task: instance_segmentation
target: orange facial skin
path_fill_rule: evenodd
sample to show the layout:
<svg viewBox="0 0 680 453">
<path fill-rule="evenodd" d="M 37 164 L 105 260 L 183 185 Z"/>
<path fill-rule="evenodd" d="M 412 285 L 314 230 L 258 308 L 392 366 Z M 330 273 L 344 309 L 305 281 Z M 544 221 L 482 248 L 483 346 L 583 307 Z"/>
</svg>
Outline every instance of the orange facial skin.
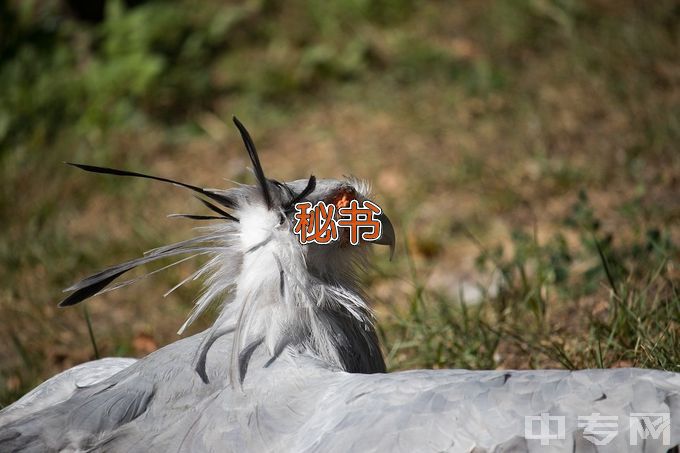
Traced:
<svg viewBox="0 0 680 453">
<path fill-rule="evenodd" d="M 350 202 L 356 198 L 354 190 L 350 188 L 344 188 L 339 190 L 330 198 L 329 202 L 336 206 L 336 216 L 339 209 L 349 206 Z M 350 245 L 349 236 L 345 231 L 341 231 L 339 239 L 339 247 L 346 247 Z"/>
<path fill-rule="evenodd" d="M 348 206 L 350 202 L 356 198 L 353 190 L 349 188 L 347 189 L 342 189 L 336 192 L 336 194 L 331 198 L 330 202 L 338 208 L 342 208 Z"/>
</svg>

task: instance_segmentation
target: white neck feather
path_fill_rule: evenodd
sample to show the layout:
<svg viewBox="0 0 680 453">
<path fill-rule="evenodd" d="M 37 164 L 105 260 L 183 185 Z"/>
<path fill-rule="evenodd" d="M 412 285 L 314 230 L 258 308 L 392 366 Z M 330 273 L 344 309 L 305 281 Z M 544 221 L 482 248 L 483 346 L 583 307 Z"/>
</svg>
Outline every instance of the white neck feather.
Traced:
<svg viewBox="0 0 680 453">
<path fill-rule="evenodd" d="M 331 266 L 314 266 L 338 269 L 334 274 L 326 272 L 318 276 L 314 275 L 303 247 L 292 233 L 288 221 L 276 212 L 257 204 L 244 206 L 239 209 L 239 224 L 216 227 L 225 238 L 215 255 L 200 272 L 212 274 L 206 279 L 206 288 L 182 330 L 190 323 L 213 301 L 220 299 L 227 302 L 213 327 L 214 332 L 234 327 L 233 349 L 231 359 L 232 383 L 236 380 L 240 369 L 244 375 L 243 361 L 247 367 L 248 352 L 263 345 L 273 360 L 285 350 L 310 354 L 339 369 L 352 372 L 384 372 L 384 364 L 372 323 L 373 319 L 370 309 L 355 286 L 351 263 L 335 263 Z"/>
</svg>

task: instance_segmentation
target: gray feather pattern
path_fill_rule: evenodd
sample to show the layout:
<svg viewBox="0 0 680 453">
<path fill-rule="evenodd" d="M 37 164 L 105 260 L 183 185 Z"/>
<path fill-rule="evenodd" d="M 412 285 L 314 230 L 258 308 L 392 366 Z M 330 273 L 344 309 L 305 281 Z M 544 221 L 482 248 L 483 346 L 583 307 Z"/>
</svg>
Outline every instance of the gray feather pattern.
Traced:
<svg viewBox="0 0 680 453">
<path fill-rule="evenodd" d="M 230 327 L 213 331 L 212 328 L 201 345 L 195 367 L 196 372 L 197 372 L 205 384 L 209 382 L 209 380 L 206 371 L 206 365 L 207 355 L 214 342 L 221 337 L 234 331 L 235 327 Z"/>
<path fill-rule="evenodd" d="M 156 451 L 217 452 L 226 450 L 247 451 L 345 452 L 350 451 L 454 451 L 566 451 L 635 452 L 668 450 L 653 439 L 635 449 L 628 445 L 630 411 L 669 412 L 671 417 L 671 446 L 680 443 L 680 376 L 672 373 L 634 369 L 567 371 L 472 371 L 460 370 L 414 371 L 385 374 L 355 374 L 340 372 L 313 357 L 289 351 L 265 369 L 268 354 L 260 347 L 253 353 L 242 393 L 225 384 L 229 366 L 224 359 L 231 349 L 232 333 L 220 337 L 209 351 L 207 364 L 214 379 L 205 385 L 190 366 L 204 333 L 165 347 L 94 386 L 77 390 L 69 400 L 31 415 L 0 428 L 0 452 L 25 444 L 37 450 L 67 448 L 97 451 Z M 620 432 L 611 445 L 592 450 L 576 424 L 577 416 L 594 412 L 620 416 Z M 524 439 L 523 415 L 537 415 L 543 412 L 566 416 L 566 438 L 551 442 L 551 450 L 542 449 L 538 440 Z M 606 389 L 607 399 L 599 399 Z"/>
</svg>

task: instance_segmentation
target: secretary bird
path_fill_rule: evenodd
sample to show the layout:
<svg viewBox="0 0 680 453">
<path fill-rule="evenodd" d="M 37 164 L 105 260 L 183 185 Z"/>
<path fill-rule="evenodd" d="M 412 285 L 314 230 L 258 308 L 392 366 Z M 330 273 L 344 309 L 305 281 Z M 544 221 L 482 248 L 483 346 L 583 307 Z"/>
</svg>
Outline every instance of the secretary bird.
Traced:
<svg viewBox="0 0 680 453">
<path fill-rule="evenodd" d="M 95 295 L 133 283 L 140 278 L 113 283 L 134 267 L 168 258 L 208 257 L 207 263 L 185 280 L 204 278 L 204 288 L 180 333 L 212 304 L 222 304 L 214 325 L 202 333 L 177 341 L 141 359 L 108 358 L 83 364 L 57 375 L 0 412 L 0 452 L 28 451 L 203 452 L 394 452 L 446 451 L 457 452 L 515 451 L 654 452 L 677 451 L 680 440 L 680 374 L 653 370 L 511 371 L 425 370 L 386 373 L 371 313 L 357 280 L 368 244 L 351 245 L 343 235 L 330 244 L 302 243 L 293 232 L 295 205 L 300 202 L 324 202 L 338 206 L 350 200 L 367 201 L 368 186 L 356 180 L 306 179 L 283 183 L 266 178 L 248 131 L 234 118 L 249 155 L 258 184 L 223 190 L 206 189 L 164 178 L 134 172 L 77 164 L 71 164 L 89 172 L 154 179 L 194 191 L 212 215 L 183 215 L 196 220 L 215 221 L 197 237 L 149 251 L 144 256 L 100 271 L 73 285 L 60 306 L 73 305 Z M 395 236 L 388 217 L 381 213 L 382 232 L 375 242 L 394 248 Z"/>
</svg>

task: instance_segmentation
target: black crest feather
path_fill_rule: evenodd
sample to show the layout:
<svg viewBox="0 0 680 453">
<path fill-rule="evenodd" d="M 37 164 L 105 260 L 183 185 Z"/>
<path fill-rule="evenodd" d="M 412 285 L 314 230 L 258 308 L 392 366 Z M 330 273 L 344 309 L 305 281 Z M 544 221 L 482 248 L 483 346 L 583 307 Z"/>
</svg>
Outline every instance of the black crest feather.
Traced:
<svg viewBox="0 0 680 453">
<path fill-rule="evenodd" d="M 202 215 L 194 214 L 171 214 L 167 216 L 169 217 L 176 218 L 184 218 L 194 220 L 225 220 L 225 218 L 221 216 Z"/>
<path fill-rule="evenodd" d="M 136 172 L 118 169 L 67 162 L 65 163 L 88 172 L 121 176 L 126 176 L 150 179 L 172 184 L 186 188 L 205 196 L 215 201 L 228 208 L 234 208 L 235 204 L 234 201 L 224 195 L 215 193 L 196 186 L 167 178 L 154 176 Z"/>
<path fill-rule="evenodd" d="M 238 222 L 239 221 L 237 218 L 218 207 L 211 203 L 203 199 L 197 197 L 200 202 L 204 204 L 207 208 L 218 214 L 220 214 L 221 218 Z"/>
<path fill-rule="evenodd" d="M 234 115 L 233 121 L 238 129 L 250 158 L 258 183 L 261 188 L 263 197 L 268 208 L 271 209 L 272 205 L 272 199 L 269 191 L 267 178 L 265 176 L 253 141 L 248 131 L 238 119 Z"/>
<path fill-rule="evenodd" d="M 101 271 L 91 275 L 78 282 L 64 291 L 74 291 L 59 303 L 60 307 L 75 305 L 99 293 L 115 280 L 127 272 L 137 267 L 160 259 L 183 254 L 193 253 L 197 255 L 203 252 L 208 252 L 215 249 L 204 245 L 207 242 L 214 240 L 215 236 L 208 235 L 173 244 L 156 249 L 149 252 L 144 256 L 121 263 L 107 268 Z"/>
<path fill-rule="evenodd" d="M 305 188 L 298 194 L 292 199 L 288 203 L 286 208 L 291 209 L 295 206 L 295 204 L 299 202 L 307 196 L 312 192 L 313 192 L 316 186 L 316 177 L 313 175 L 311 175 Z"/>
</svg>

